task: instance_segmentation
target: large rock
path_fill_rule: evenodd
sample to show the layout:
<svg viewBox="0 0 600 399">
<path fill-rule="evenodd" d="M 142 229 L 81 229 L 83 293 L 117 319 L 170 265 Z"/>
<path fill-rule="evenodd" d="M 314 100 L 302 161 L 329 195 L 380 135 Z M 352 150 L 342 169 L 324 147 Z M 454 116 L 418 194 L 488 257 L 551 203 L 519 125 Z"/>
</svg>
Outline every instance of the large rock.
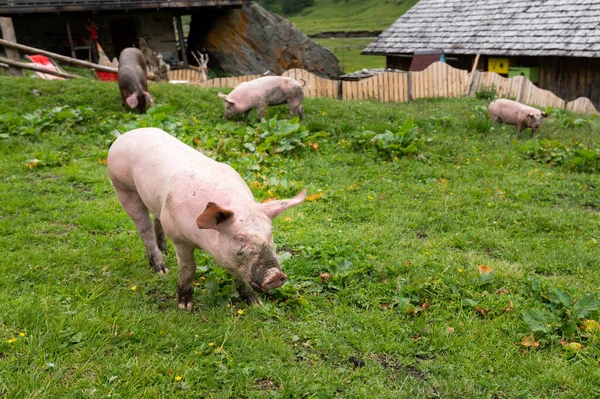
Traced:
<svg viewBox="0 0 600 399">
<path fill-rule="evenodd" d="M 210 55 L 209 69 L 218 68 L 230 75 L 264 74 L 267 70 L 279 75 L 291 68 L 301 68 L 325 77 L 336 78 L 343 74 L 336 57 L 328 50 L 313 41 L 297 29 L 288 21 L 275 14 L 269 12 L 255 3 L 237 9 L 230 9 L 212 16 L 214 23 L 209 27 L 206 23 L 208 19 L 206 15 L 193 14 L 188 41 L 189 49 L 197 49 Z"/>
</svg>

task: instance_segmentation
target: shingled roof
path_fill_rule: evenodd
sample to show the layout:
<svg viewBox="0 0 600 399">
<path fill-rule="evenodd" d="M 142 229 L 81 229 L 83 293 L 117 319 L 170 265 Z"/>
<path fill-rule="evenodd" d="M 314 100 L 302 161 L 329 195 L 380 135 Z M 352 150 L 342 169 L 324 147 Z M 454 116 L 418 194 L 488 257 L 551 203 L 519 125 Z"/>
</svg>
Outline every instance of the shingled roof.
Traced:
<svg viewBox="0 0 600 399">
<path fill-rule="evenodd" d="M 600 0 L 422 0 L 395 22 L 362 52 L 366 54 L 388 55 L 401 54 L 411 54 L 418 51 L 436 49 L 443 49 L 448 54 L 480 54 L 500 56 L 551 56 L 600 57 Z"/>
</svg>

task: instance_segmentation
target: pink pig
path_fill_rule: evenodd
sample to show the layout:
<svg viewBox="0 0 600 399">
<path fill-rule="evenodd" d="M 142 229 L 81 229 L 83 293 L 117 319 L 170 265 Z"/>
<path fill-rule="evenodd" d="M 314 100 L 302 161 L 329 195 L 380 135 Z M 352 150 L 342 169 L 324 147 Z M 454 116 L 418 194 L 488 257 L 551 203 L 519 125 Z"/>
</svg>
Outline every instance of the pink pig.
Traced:
<svg viewBox="0 0 600 399">
<path fill-rule="evenodd" d="M 496 123 L 501 123 L 501 122 L 517 126 L 519 130 L 523 130 L 530 127 L 534 133 L 543 123 L 543 119 L 548 117 L 547 113 L 535 108 L 522 104 L 518 102 L 506 99 L 499 99 L 491 103 L 490 102 L 488 109 L 491 120 Z"/>
<path fill-rule="evenodd" d="M 305 190 L 292 199 L 257 203 L 247 185 L 236 171 L 228 165 L 214 161 L 161 130 L 154 128 L 142 128 L 120 135 L 110 148 L 108 156 L 108 168 L 111 180 L 122 206 L 134 222 L 145 247 L 150 264 L 157 273 L 168 272 L 161 253 L 167 250 L 165 234 L 173 241 L 179 267 L 178 292 L 178 307 L 191 310 L 192 304 L 194 274 L 196 269 L 193 250 L 200 248 L 208 252 L 229 272 L 234 276 L 240 296 L 250 303 L 262 303 L 254 291 L 265 292 L 283 285 L 287 277 L 281 270 L 276 254 L 272 233 L 271 220 L 287 209 L 303 202 L 306 195 Z M 154 216 L 154 223 L 150 221 L 149 212 Z"/>
<path fill-rule="evenodd" d="M 289 77 L 271 76 L 264 76 L 247 82 L 240 83 L 230 94 L 226 95 L 219 91 L 218 96 L 225 100 L 225 109 L 224 118 L 228 120 L 243 112 L 246 120 L 249 113 L 252 109 L 256 108 L 258 112 L 258 119 L 262 118 L 265 110 L 268 105 L 276 105 L 289 104 L 291 118 L 298 114 L 303 119 L 304 113 L 302 103 L 304 95 L 301 83 Z"/>
</svg>

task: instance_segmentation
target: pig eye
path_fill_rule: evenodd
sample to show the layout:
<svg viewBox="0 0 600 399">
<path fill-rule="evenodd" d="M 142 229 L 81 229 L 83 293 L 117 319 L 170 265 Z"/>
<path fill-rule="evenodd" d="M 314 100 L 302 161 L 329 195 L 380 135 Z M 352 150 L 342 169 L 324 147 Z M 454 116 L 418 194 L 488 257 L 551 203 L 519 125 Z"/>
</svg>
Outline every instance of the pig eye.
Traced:
<svg viewBox="0 0 600 399">
<path fill-rule="evenodd" d="M 237 236 L 234 236 L 235 241 L 241 244 L 245 244 L 246 242 L 246 238 L 244 236 L 240 235 L 235 235 Z"/>
</svg>

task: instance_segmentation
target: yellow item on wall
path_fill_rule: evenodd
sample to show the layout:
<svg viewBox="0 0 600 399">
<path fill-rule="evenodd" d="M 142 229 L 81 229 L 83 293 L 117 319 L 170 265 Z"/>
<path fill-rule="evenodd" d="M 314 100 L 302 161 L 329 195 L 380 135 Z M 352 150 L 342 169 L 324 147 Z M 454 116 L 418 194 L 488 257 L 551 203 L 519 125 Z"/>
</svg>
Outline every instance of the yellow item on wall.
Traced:
<svg viewBox="0 0 600 399">
<path fill-rule="evenodd" d="M 509 62 L 508 58 L 489 58 L 488 61 L 488 71 L 493 72 L 500 74 L 508 74 L 509 70 Z"/>
</svg>

